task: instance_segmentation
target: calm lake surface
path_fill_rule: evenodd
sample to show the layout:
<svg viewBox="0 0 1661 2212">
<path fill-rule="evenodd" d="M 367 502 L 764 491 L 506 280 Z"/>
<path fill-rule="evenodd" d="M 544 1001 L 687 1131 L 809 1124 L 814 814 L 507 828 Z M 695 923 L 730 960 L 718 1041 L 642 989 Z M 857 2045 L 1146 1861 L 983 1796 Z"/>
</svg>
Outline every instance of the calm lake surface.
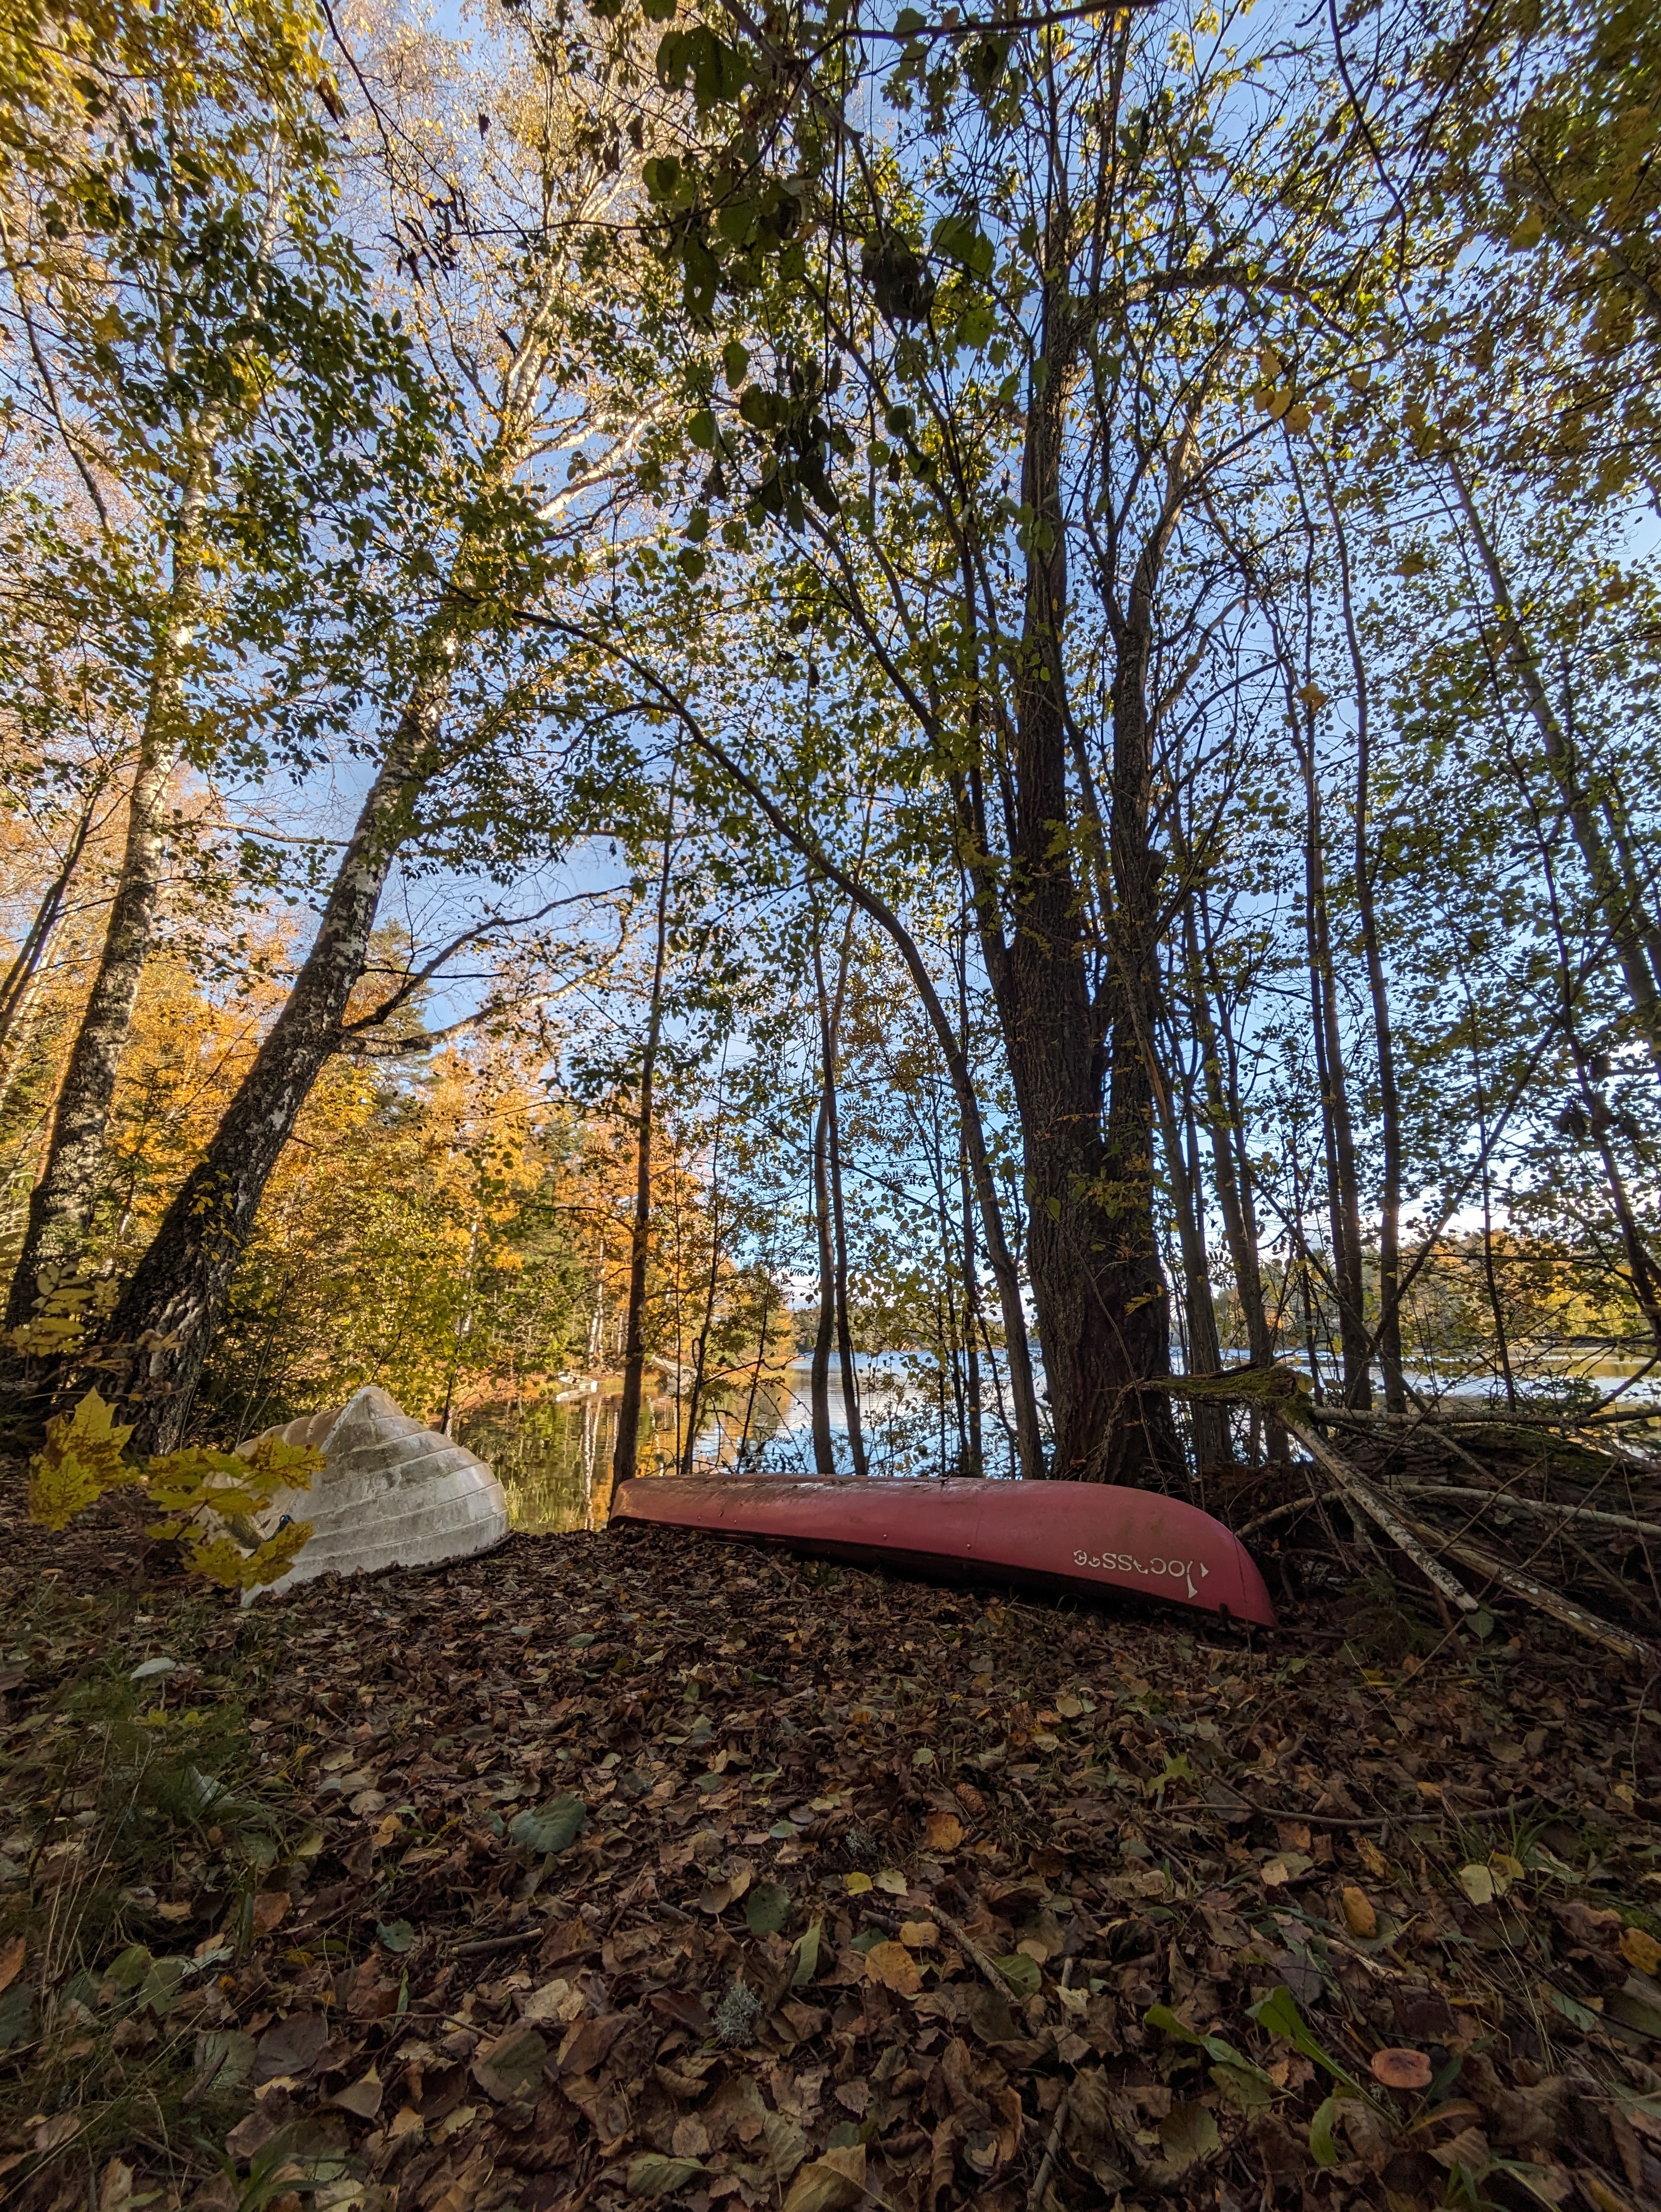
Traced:
<svg viewBox="0 0 1661 2212">
<path fill-rule="evenodd" d="M 611 1471 L 618 1407 L 617 1396 L 593 1393 L 563 1403 L 483 1405 L 457 1421 L 458 1438 L 490 1463 L 505 1488 L 514 1527 L 533 1532 L 603 1527 L 609 1510 Z M 693 1456 L 698 1462 L 794 1474 L 813 1472 L 809 1368 L 805 1361 L 748 1390 L 723 1390 L 695 1441 Z M 869 1467 L 873 1474 L 934 1474 L 956 1450 L 957 1428 L 952 1406 L 886 1361 L 859 1360 L 861 1408 Z M 671 1473 L 678 1462 L 683 1440 L 673 1397 L 660 1396 L 642 1409 L 639 1454 L 642 1472 Z M 828 1404 L 838 1473 L 851 1474 L 846 1407 L 834 1363 Z M 989 1472 L 1008 1454 L 989 1386 L 983 1419 Z"/>
<path fill-rule="evenodd" d="M 618 1399 L 595 1392 L 565 1402 L 503 1403 L 478 1407 L 457 1422 L 458 1438 L 491 1463 L 507 1493 L 514 1527 L 538 1533 L 604 1527 L 609 1510 Z M 721 1391 L 694 1443 L 693 1458 L 700 1464 L 799 1475 L 813 1472 L 809 1366 L 804 1359 L 750 1389 Z M 870 1472 L 876 1476 L 956 1473 L 957 1425 L 952 1401 L 889 1357 L 859 1356 L 858 1365 L 861 1415 Z M 1605 1396 L 1626 1381 L 1635 1383 L 1626 1401 L 1634 1412 L 1656 1407 L 1661 1389 L 1642 1362 L 1592 1356 L 1583 1361 L 1565 1358 L 1561 1369 Z M 679 1462 L 684 1441 L 673 1396 L 660 1395 L 642 1409 L 639 1454 L 642 1473 L 672 1473 Z M 987 1474 L 1008 1474 L 1012 1457 L 997 1402 L 997 1378 L 983 1365 L 983 1436 Z M 1408 1379 L 1426 1396 L 1504 1397 L 1486 1376 L 1449 1376 L 1415 1371 Z M 851 1474 L 847 1414 L 837 1369 L 833 1361 L 828 1402 L 838 1473 Z"/>
</svg>

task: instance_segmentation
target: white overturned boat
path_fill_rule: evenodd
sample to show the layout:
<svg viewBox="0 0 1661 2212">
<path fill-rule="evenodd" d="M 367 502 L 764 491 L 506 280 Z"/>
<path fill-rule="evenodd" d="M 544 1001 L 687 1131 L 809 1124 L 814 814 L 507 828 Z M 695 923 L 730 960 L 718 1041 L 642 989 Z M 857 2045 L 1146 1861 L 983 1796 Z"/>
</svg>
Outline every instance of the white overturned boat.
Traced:
<svg viewBox="0 0 1661 2212">
<path fill-rule="evenodd" d="M 406 1414 L 386 1391 L 369 1385 L 356 1393 L 343 1408 L 306 1416 L 265 1433 L 322 1451 L 326 1462 L 308 1489 L 280 1491 L 252 1524 L 265 1540 L 290 1521 L 309 1521 L 314 1531 L 273 1592 L 327 1573 L 374 1572 L 387 1567 L 433 1565 L 486 1550 L 506 1536 L 508 1522 L 508 1501 L 489 1464 L 446 1435 L 424 1427 Z"/>
</svg>

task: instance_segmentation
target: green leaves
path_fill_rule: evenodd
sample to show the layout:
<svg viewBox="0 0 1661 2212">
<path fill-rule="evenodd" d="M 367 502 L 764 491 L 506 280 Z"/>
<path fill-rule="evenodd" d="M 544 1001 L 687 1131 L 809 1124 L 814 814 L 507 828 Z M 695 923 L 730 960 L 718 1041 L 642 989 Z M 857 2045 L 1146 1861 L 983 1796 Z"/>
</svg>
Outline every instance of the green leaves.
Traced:
<svg viewBox="0 0 1661 2212">
<path fill-rule="evenodd" d="M 750 59 L 743 52 L 720 39 L 708 26 L 701 24 L 687 31 L 669 30 L 658 45 L 655 64 L 658 79 L 666 90 L 680 91 L 691 87 L 700 113 L 721 105 L 732 104 L 753 80 Z"/>
<path fill-rule="evenodd" d="M 666 2197 L 680 2191 L 706 2171 L 697 2160 L 648 2152 L 632 2158 L 627 2169 L 625 2185 L 630 2196 L 648 2200 Z"/>
<path fill-rule="evenodd" d="M 1354 2078 L 1326 2051 L 1305 2023 L 1291 1990 L 1281 1984 L 1250 2009 L 1250 2016 L 1270 2033 L 1288 2043 L 1363 2100 L 1366 2095 Z"/>
<path fill-rule="evenodd" d="M 1220 2136 L 1214 2115 L 1204 2105 L 1193 2101 L 1175 2103 L 1159 2125 L 1159 2139 L 1167 2162 L 1175 2172 L 1181 2172 L 1212 2154 L 1220 2146 Z"/>
<path fill-rule="evenodd" d="M 930 239 L 934 251 L 960 264 L 975 276 L 984 277 L 991 274 L 995 257 L 993 243 L 980 229 L 977 216 L 972 212 L 958 212 L 941 216 L 935 224 Z"/>
<path fill-rule="evenodd" d="M 779 1933 L 788 1919 L 792 1901 L 789 1891 L 781 1884 L 764 1882 L 752 1887 L 747 1893 L 745 1906 L 745 1918 L 751 1934 L 759 1936 Z"/>
<path fill-rule="evenodd" d="M 814 1920 L 792 1948 L 795 1956 L 795 1964 L 791 1972 L 790 1985 L 793 1989 L 805 1987 L 817 1972 L 823 1931 L 823 1920 Z"/>
<path fill-rule="evenodd" d="M 1342 2153 L 1332 2133 L 1338 2116 L 1339 2098 L 1334 2094 L 1329 2095 L 1317 2108 L 1311 2119 L 1309 2130 L 1310 2148 L 1317 2164 L 1325 2169 L 1339 2164 Z"/>
<path fill-rule="evenodd" d="M 785 397 L 757 385 L 751 385 L 743 393 L 739 408 L 740 417 L 752 428 L 764 432 L 776 428 L 788 417 L 790 404 Z"/>
<path fill-rule="evenodd" d="M 1042 1986 L 1042 1972 L 1037 1961 L 1026 1954 L 1018 1952 L 996 1959 L 994 1962 L 1001 1976 L 1016 1996 L 1024 1999 L 1037 1994 Z"/>
<path fill-rule="evenodd" d="M 563 1852 L 587 1825 L 587 1807 L 582 1797 L 569 1792 L 561 1794 L 538 1809 L 520 1812 L 508 1824 L 507 1832 L 511 1842 L 523 1850 L 539 1856 Z"/>
<path fill-rule="evenodd" d="M 505 2102 L 535 2095 L 540 2086 L 543 2069 L 551 2054 L 548 2044 L 535 2027 L 522 2021 L 507 2030 L 478 2054 L 472 2068 L 474 2079 L 496 2102 Z"/>
<path fill-rule="evenodd" d="M 1195 2031 L 1182 2021 L 1170 2007 L 1157 2003 L 1144 2015 L 1148 2025 L 1202 2051 L 1214 2061 L 1210 2078 L 1239 2110 L 1249 2117 L 1268 2108 L 1276 2093 L 1271 2077 L 1222 2037 Z"/>
</svg>

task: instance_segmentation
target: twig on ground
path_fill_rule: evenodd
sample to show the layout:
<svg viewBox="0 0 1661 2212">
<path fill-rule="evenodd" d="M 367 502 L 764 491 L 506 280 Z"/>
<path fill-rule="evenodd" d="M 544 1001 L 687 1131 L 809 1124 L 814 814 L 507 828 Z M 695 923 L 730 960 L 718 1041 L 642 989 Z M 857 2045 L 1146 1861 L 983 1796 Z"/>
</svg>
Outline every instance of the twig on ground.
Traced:
<svg viewBox="0 0 1661 2212">
<path fill-rule="evenodd" d="M 518 1933 L 470 1941 L 453 1945 L 450 1954 L 458 1958 L 483 1956 L 539 1942 L 547 1930 L 539 1924 L 535 1927 Z"/>
<path fill-rule="evenodd" d="M 1335 1828 L 1383 1828 L 1399 1824 L 1409 1824 L 1444 1818 L 1481 1820 L 1506 1818 L 1519 1809 L 1543 1802 L 1536 1795 L 1516 1799 L 1505 1805 L 1469 1808 L 1427 1805 L 1425 1808 L 1369 1816 L 1340 1816 L 1306 1811 L 1261 1806 L 1250 1800 L 1243 1800 L 1253 1814 L 1280 1820 Z"/>
<path fill-rule="evenodd" d="M 1037 2177 L 1027 2198 L 1027 2212 L 1040 2212 L 1049 2180 L 1055 2166 L 1069 2106 L 1070 2084 L 1064 2087 L 1058 2102 Z"/>
<path fill-rule="evenodd" d="M 1009 1986 L 990 1956 L 936 1900 L 932 1908 L 934 1917 L 946 1927 L 984 1979 L 1001 1996 L 1007 1999 L 1011 1993 Z"/>
</svg>

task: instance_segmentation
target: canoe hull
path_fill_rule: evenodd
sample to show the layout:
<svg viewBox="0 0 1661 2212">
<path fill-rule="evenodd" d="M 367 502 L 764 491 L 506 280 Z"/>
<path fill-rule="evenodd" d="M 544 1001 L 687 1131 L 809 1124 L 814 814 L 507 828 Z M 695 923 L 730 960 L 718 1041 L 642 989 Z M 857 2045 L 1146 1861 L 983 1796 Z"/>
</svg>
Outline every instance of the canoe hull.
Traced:
<svg viewBox="0 0 1661 2212">
<path fill-rule="evenodd" d="M 268 1537 L 289 1519 L 307 1521 L 314 1530 L 287 1575 L 267 1588 L 273 1594 L 327 1573 L 374 1573 L 392 1566 L 423 1567 L 459 1559 L 490 1548 L 507 1536 L 509 1521 L 506 1498 L 489 1464 L 446 1435 L 423 1427 L 377 1386 L 365 1386 L 341 1409 L 297 1419 L 277 1431 L 289 1443 L 308 1445 L 324 1453 L 325 1463 L 307 1490 L 279 1492 L 255 1526 Z"/>
<path fill-rule="evenodd" d="M 1239 1540 L 1210 1516 L 1178 1499 L 1119 1486 L 1055 1481 L 804 1479 L 726 1475 L 634 1479 L 618 1488 L 611 1517 L 743 1536 L 816 1555 L 963 1579 L 1003 1580 L 1097 1595 L 1136 1595 L 1266 1627 L 1275 1626 L 1274 1610 L 1261 1574 Z"/>
</svg>

